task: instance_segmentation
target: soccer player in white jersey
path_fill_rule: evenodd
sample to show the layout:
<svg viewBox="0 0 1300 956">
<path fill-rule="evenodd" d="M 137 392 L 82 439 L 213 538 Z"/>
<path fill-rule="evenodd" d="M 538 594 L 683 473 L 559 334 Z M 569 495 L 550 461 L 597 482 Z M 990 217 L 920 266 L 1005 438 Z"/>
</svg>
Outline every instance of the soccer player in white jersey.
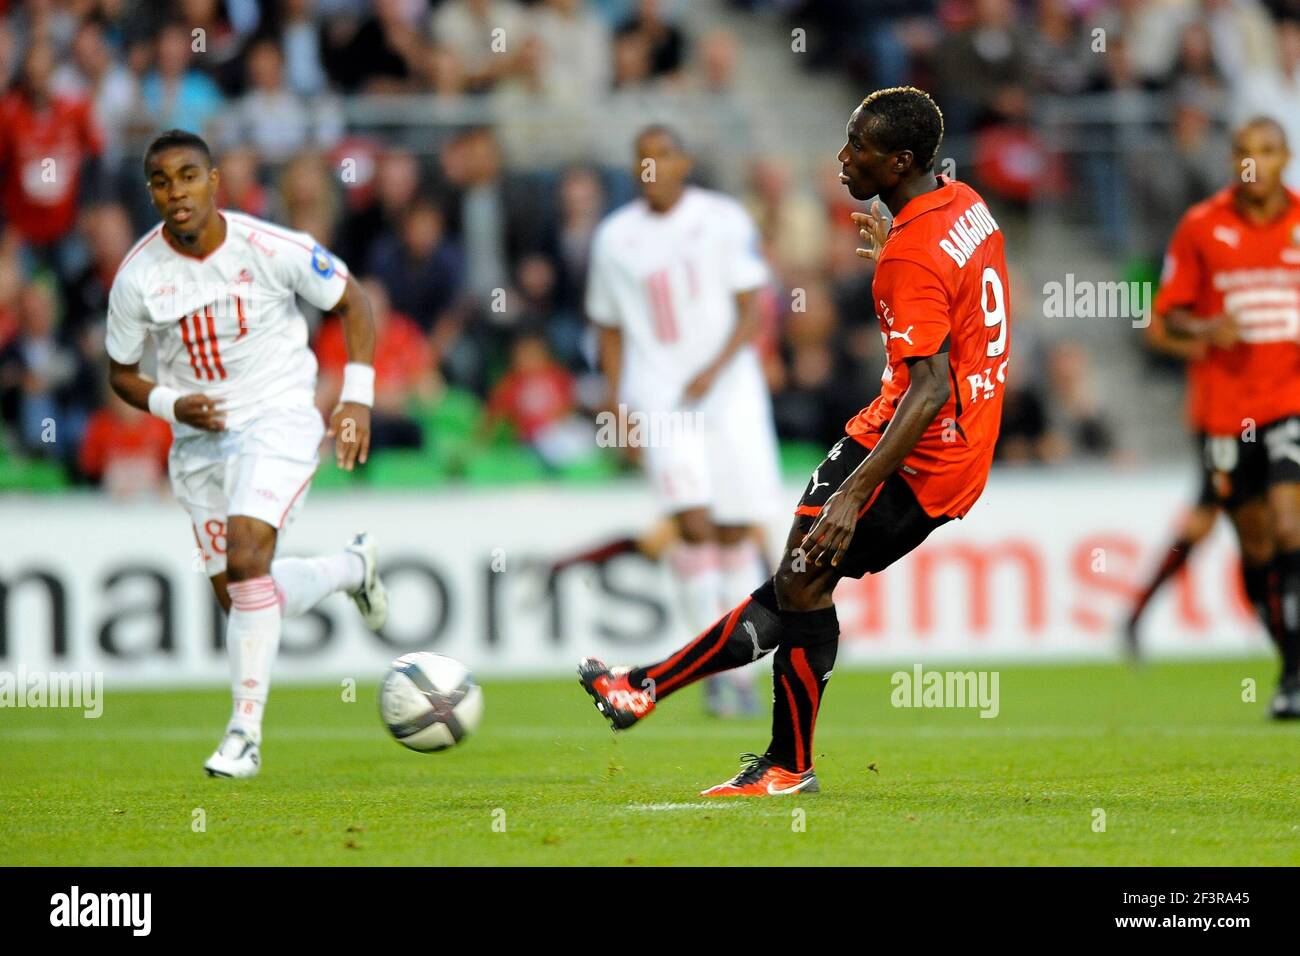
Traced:
<svg viewBox="0 0 1300 956">
<path fill-rule="evenodd" d="M 762 582 L 770 572 L 748 528 L 766 521 L 779 501 L 779 473 L 770 397 L 753 342 L 760 328 L 756 293 L 769 279 L 756 228 L 741 204 L 725 195 L 686 184 L 693 163 L 674 130 L 658 125 L 645 128 L 636 139 L 636 169 L 642 197 L 614 211 L 603 220 L 594 235 L 585 309 L 599 330 L 601 365 L 611 388 L 608 403 L 630 416 L 629 436 L 638 422 L 647 441 L 640 458 L 663 508 L 677 522 L 680 540 L 668 558 L 691 630 L 704 629 Z M 709 681 L 709 709 L 721 713 L 726 680 L 737 686 L 743 711 L 753 709 L 752 674 L 738 679 L 732 673 Z"/>
<path fill-rule="evenodd" d="M 343 264 L 308 236 L 215 206 L 219 174 L 203 139 L 174 129 L 156 138 L 145 153 L 146 184 L 162 221 L 135 245 L 118 268 L 110 291 L 106 339 L 112 389 L 123 399 L 172 423 L 174 438 L 168 465 L 175 495 L 189 514 L 217 598 L 226 611 L 234 709 L 222 741 L 204 766 L 211 777 L 251 777 L 260 767 L 261 723 L 283 618 L 302 614 L 334 591 L 348 592 L 372 630 L 383 626 L 389 601 L 376 571 L 375 541 L 362 532 L 339 554 L 313 558 L 274 558 L 279 534 L 297 513 L 316 469 L 325 427 L 313 401 L 317 368 L 296 296 L 343 319 L 349 355 L 342 394 L 328 426 L 340 467 L 348 470 L 367 459 L 373 391 L 374 321 L 366 298 Z M 148 338 L 157 346 L 157 382 L 141 375 L 140 364 Z"/>
</svg>

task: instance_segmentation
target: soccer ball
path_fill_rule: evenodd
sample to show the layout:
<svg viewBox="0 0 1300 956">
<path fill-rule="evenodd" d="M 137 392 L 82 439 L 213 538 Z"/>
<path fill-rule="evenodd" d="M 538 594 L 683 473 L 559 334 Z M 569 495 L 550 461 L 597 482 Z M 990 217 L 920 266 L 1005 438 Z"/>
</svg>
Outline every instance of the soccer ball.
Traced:
<svg viewBox="0 0 1300 956">
<path fill-rule="evenodd" d="M 449 749 L 477 729 L 483 710 L 482 691 L 462 664 L 451 658 L 427 652 L 415 652 L 393 660 L 380 688 L 380 708 L 382 720 L 397 741 L 412 750 L 428 753 Z"/>
</svg>

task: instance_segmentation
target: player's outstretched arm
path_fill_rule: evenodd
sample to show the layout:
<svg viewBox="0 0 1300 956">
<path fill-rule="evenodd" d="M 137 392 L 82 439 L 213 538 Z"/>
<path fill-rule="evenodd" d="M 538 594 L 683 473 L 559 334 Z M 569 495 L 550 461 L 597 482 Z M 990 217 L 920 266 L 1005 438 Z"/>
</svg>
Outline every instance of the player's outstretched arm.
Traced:
<svg viewBox="0 0 1300 956">
<path fill-rule="evenodd" d="M 147 411 L 171 423 L 181 422 L 206 431 L 223 431 L 225 426 L 224 410 L 217 401 L 201 393 L 181 395 L 173 389 L 159 385 L 140 373 L 138 363 L 123 364 L 110 359 L 109 383 L 114 392 L 126 402 L 136 408 Z"/>
<path fill-rule="evenodd" d="M 860 510 L 876 487 L 897 470 L 908 453 L 913 449 L 950 397 L 948 351 L 908 361 L 910 383 L 878 444 L 829 499 L 800 546 L 809 561 L 820 567 L 827 560 L 833 566 L 840 562 L 851 541 Z"/>
<path fill-rule="evenodd" d="M 335 440 L 337 465 L 343 470 L 351 472 L 357 463 L 364 464 L 368 457 L 371 429 L 371 407 L 373 403 L 375 330 L 372 310 L 365 293 L 353 277 L 349 276 L 342 297 L 329 313 L 339 316 L 342 322 L 348 355 L 343 387 L 338 402 L 331 416 L 327 435 Z"/>
</svg>

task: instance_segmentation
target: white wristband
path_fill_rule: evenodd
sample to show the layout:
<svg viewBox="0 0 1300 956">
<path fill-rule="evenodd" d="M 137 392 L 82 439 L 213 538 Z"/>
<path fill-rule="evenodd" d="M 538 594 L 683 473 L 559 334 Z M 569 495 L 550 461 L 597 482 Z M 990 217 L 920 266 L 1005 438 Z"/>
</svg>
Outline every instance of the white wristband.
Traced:
<svg viewBox="0 0 1300 956">
<path fill-rule="evenodd" d="M 343 383 L 339 399 L 340 403 L 355 403 L 364 405 L 368 407 L 373 405 L 375 373 L 373 367 L 365 364 L 349 362 L 345 365 Z"/>
<path fill-rule="evenodd" d="M 175 405 L 177 401 L 181 396 L 177 390 L 161 385 L 155 385 L 151 390 L 148 397 L 148 403 L 149 411 L 154 415 L 172 424 L 176 424 Z"/>
</svg>

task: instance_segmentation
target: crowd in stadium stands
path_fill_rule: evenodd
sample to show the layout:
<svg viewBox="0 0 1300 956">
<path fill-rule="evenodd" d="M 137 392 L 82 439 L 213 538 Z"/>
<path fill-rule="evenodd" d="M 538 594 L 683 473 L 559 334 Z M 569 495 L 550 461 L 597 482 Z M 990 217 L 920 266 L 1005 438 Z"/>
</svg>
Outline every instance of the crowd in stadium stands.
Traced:
<svg viewBox="0 0 1300 956">
<path fill-rule="evenodd" d="M 870 303 L 870 267 L 854 254 L 853 204 L 830 171 L 813 188 L 796 182 L 782 156 L 761 154 L 745 169 L 711 167 L 708 136 L 743 138 L 746 120 L 733 94 L 738 41 L 723 29 L 692 37 L 682 26 L 683 1 L 633 0 L 0 0 L 0 488 L 21 485 L 36 473 L 134 491 L 163 483 L 166 429 L 106 395 L 103 338 L 107 292 L 122 255 L 154 220 L 139 167 L 141 145 L 163 127 L 193 129 L 211 141 L 222 173 L 220 204 L 315 234 L 363 278 L 379 323 L 374 442 L 438 473 L 461 474 L 491 448 L 526 449 L 539 474 L 581 470 L 593 450 L 591 415 L 602 390 L 592 370 L 582 304 L 588 246 L 601 215 L 633 194 L 625 154 L 642 104 L 666 91 L 692 90 L 711 106 L 699 164 L 703 182 L 739 192 L 759 224 L 776 277 L 764 300 L 763 350 L 781 437 L 821 448 L 841 435 L 843 422 L 874 396 L 883 353 Z M 1222 129 L 1210 121 L 1221 100 L 1284 106 L 1293 131 L 1300 114 L 1300 0 L 1039 0 L 732 0 L 732 8 L 810 27 L 810 66 L 847 72 L 862 89 L 911 81 L 935 91 L 946 111 L 949 136 L 971 137 L 974 180 L 1011 211 L 1054 181 L 1029 122 L 1031 101 L 1044 94 L 1131 88 L 1166 90 L 1176 95 L 1172 149 L 1140 194 L 1164 225 L 1221 181 Z M 1047 461 L 1112 455 L 1114 444 L 1085 350 L 1069 342 L 1043 345 L 1042 375 L 1008 397 L 1005 460 Z M 433 149 L 415 149 L 401 138 L 348 128 L 347 96 L 404 92 L 514 103 L 584 104 L 608 97 L 586 161 L 546 159 L 589 145 L 569 143 L 574 127 L 517 131 L 512 123 L 449 128 Z M 339 325 L 312 316 L 323 410 L 338 394 L 345 353 Z M 492 29 L 526 40 L 494 53 Z M 1089 47 L 1095 26 L 1107 31 L 1104 54 Z"/>
</svg>

